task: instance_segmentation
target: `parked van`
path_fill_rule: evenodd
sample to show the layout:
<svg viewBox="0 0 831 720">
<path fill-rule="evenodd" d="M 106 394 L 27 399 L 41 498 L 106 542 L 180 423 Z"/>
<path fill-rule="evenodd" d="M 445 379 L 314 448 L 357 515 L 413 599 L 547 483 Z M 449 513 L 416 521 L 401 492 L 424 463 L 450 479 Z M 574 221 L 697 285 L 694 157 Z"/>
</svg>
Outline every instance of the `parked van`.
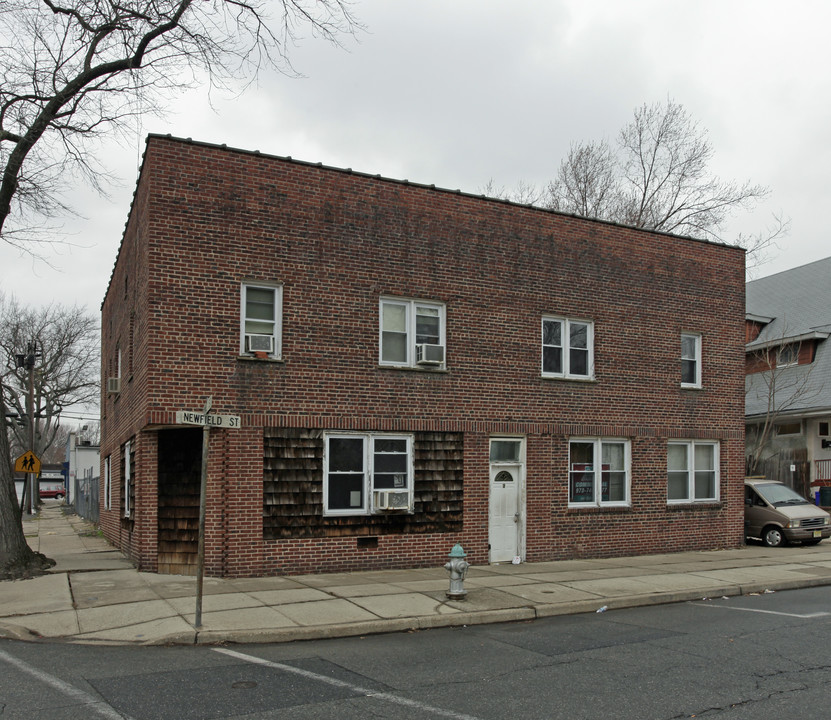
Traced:
<svg viewBox="0 0 831 720">
<path fill-rule="evenodd" d="M 777 547 L 792 541 L 798 541 L 805 545 L 817 544 L 824 538 L 831 537 L 831 516 L 824 510 L 809 502 L 783 483 L 764 479 L 745 478 L 745 536 L 760 539 L 767 547 Z"/>
</svg>

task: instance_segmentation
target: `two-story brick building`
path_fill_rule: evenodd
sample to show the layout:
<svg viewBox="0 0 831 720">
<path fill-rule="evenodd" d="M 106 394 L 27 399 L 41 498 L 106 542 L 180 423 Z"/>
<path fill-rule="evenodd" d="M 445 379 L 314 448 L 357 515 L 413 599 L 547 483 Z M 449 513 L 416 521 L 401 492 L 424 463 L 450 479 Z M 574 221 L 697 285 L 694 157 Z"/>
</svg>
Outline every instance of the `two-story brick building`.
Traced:
<svg viewBox="0 0 831 720">
<path fill-rule="evenodd" d="M 368 174 L 162 136 L 149 136 L 134 200 L 102 310 L 102 529 L 146 570 L 189 573 L 195 564 L 202 429 L 177 423 L 177 411 L 199 411 L 211 395 L 216 413 L 241 417 L 241 428 L 211 429 L 207 478 L 206 570 L 215 575 L 235 576 L 440 565 L 453 545 L 461 541 L 471 562 L 535 561 L 737 546 L 742 543 L 744 254 L 736 248 L 611 224 Z"/>
</svg>

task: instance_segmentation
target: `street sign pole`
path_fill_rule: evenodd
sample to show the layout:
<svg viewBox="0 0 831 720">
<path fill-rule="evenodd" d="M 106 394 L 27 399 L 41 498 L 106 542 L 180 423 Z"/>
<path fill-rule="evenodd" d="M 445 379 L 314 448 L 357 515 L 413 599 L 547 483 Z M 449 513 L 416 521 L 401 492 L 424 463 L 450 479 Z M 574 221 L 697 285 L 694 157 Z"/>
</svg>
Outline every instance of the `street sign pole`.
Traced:
<svg viewBox="0 0 831 720">
<path fill-rule="evenodd" d="M 198 537 L 197 582 L 197 591 L 195 615 L 195 627 L 200 628 L 201 624 L 204 567 L 205 547 L 206 501 L 207 476 L 210 430 L 210 426 L 206 421 L 203 427 L 202 454 L 200 488 L 199 524 Z M 208 396 L 203 413 L 206 419 L 211 409 L 213 398 Z"/>
</svg>

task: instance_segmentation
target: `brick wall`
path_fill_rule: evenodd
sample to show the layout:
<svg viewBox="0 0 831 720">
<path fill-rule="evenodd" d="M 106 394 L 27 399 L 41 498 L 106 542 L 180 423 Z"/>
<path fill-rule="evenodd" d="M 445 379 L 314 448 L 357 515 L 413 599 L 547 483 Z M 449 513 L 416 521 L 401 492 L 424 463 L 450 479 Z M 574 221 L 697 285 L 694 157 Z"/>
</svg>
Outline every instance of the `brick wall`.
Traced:
<svg viewBox="0 0 831 720">
<path fill-rule="evenodd" d="M 148 568 L 154 567 L 154 429 L 172 425 L 176 410 L 199 410 L 211 394 L 216 412 L 242 415 L 244 429 L 213 431 L 209 474 L 208 569 L 215 574 L 237 575 L 437 564 L 459 540 L 476 563 L 488 561 L 488 437 L 503 434 L 526 436 L 526 549 L 528 561 L 734 546 L 742 541 L 744 258 L 740 250 L 334 169 L 160 137 L 151 137 L 126 231 L 103 307 L 103 371 L 107 375 L 120 342 L 123 368 L 133 368 L 119 396 L 104 396 L 102 458 L 135 435 L 140 478 L 134 532 L 127 536 L 114 512 L 102 512 L 102 529 Z M 464 523 L 463 532 L 378 535 L 377 545 L 352 537 L 263 539 L 263 431 L 265 427 L 331 430 L 462 432 L 464 447 Z M 402 370 L 378 366 L 378 306 L 381 295 L 437 301 L 446 307 L 447 371 Z M 568 509 L 567 504 L 568 438 L 578 436 L 611 436 L 631 439 L 632 467 L 631 507 L 624 509 Z M 720 440 L 721 492 L 717 504 L 666 506 L 666 444 L 668 438 Z M 245 280 L 279 283 L 283 291 L 282 361 L 239 358 L 240 284 Z M 541 377 L 541 315 L 593 320 L 595 379 L 589 383 Z M 680 333 L 702 334 L 702 389 L 680 388 Z M 113 472 L 113 509 L 118 507 L 120 483 Z"/>
</svg>

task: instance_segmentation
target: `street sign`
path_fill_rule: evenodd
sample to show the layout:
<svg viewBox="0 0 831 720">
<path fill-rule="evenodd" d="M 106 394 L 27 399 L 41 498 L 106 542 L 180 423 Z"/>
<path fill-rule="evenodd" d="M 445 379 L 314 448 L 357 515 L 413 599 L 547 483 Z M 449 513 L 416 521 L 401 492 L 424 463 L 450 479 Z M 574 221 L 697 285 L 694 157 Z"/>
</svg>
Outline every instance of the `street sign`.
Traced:
<svg viewBox="0 0 831 720">
<path fill-rule="evenodd" d="M 241 425 L 241 421 L 239 416 L 214 414 L 202 412 L 177 411 L 176 416 L 177 423 L 218 428 L 240 429 Z"/>
<path fill-rule="evenodd" d="M 14 472 L 21 472 L 39 474 L 41 470 L 41 461 L 33 452 L 29 451 L 21 455 L 16 459 L 14 467 Z"/>
</svg>

